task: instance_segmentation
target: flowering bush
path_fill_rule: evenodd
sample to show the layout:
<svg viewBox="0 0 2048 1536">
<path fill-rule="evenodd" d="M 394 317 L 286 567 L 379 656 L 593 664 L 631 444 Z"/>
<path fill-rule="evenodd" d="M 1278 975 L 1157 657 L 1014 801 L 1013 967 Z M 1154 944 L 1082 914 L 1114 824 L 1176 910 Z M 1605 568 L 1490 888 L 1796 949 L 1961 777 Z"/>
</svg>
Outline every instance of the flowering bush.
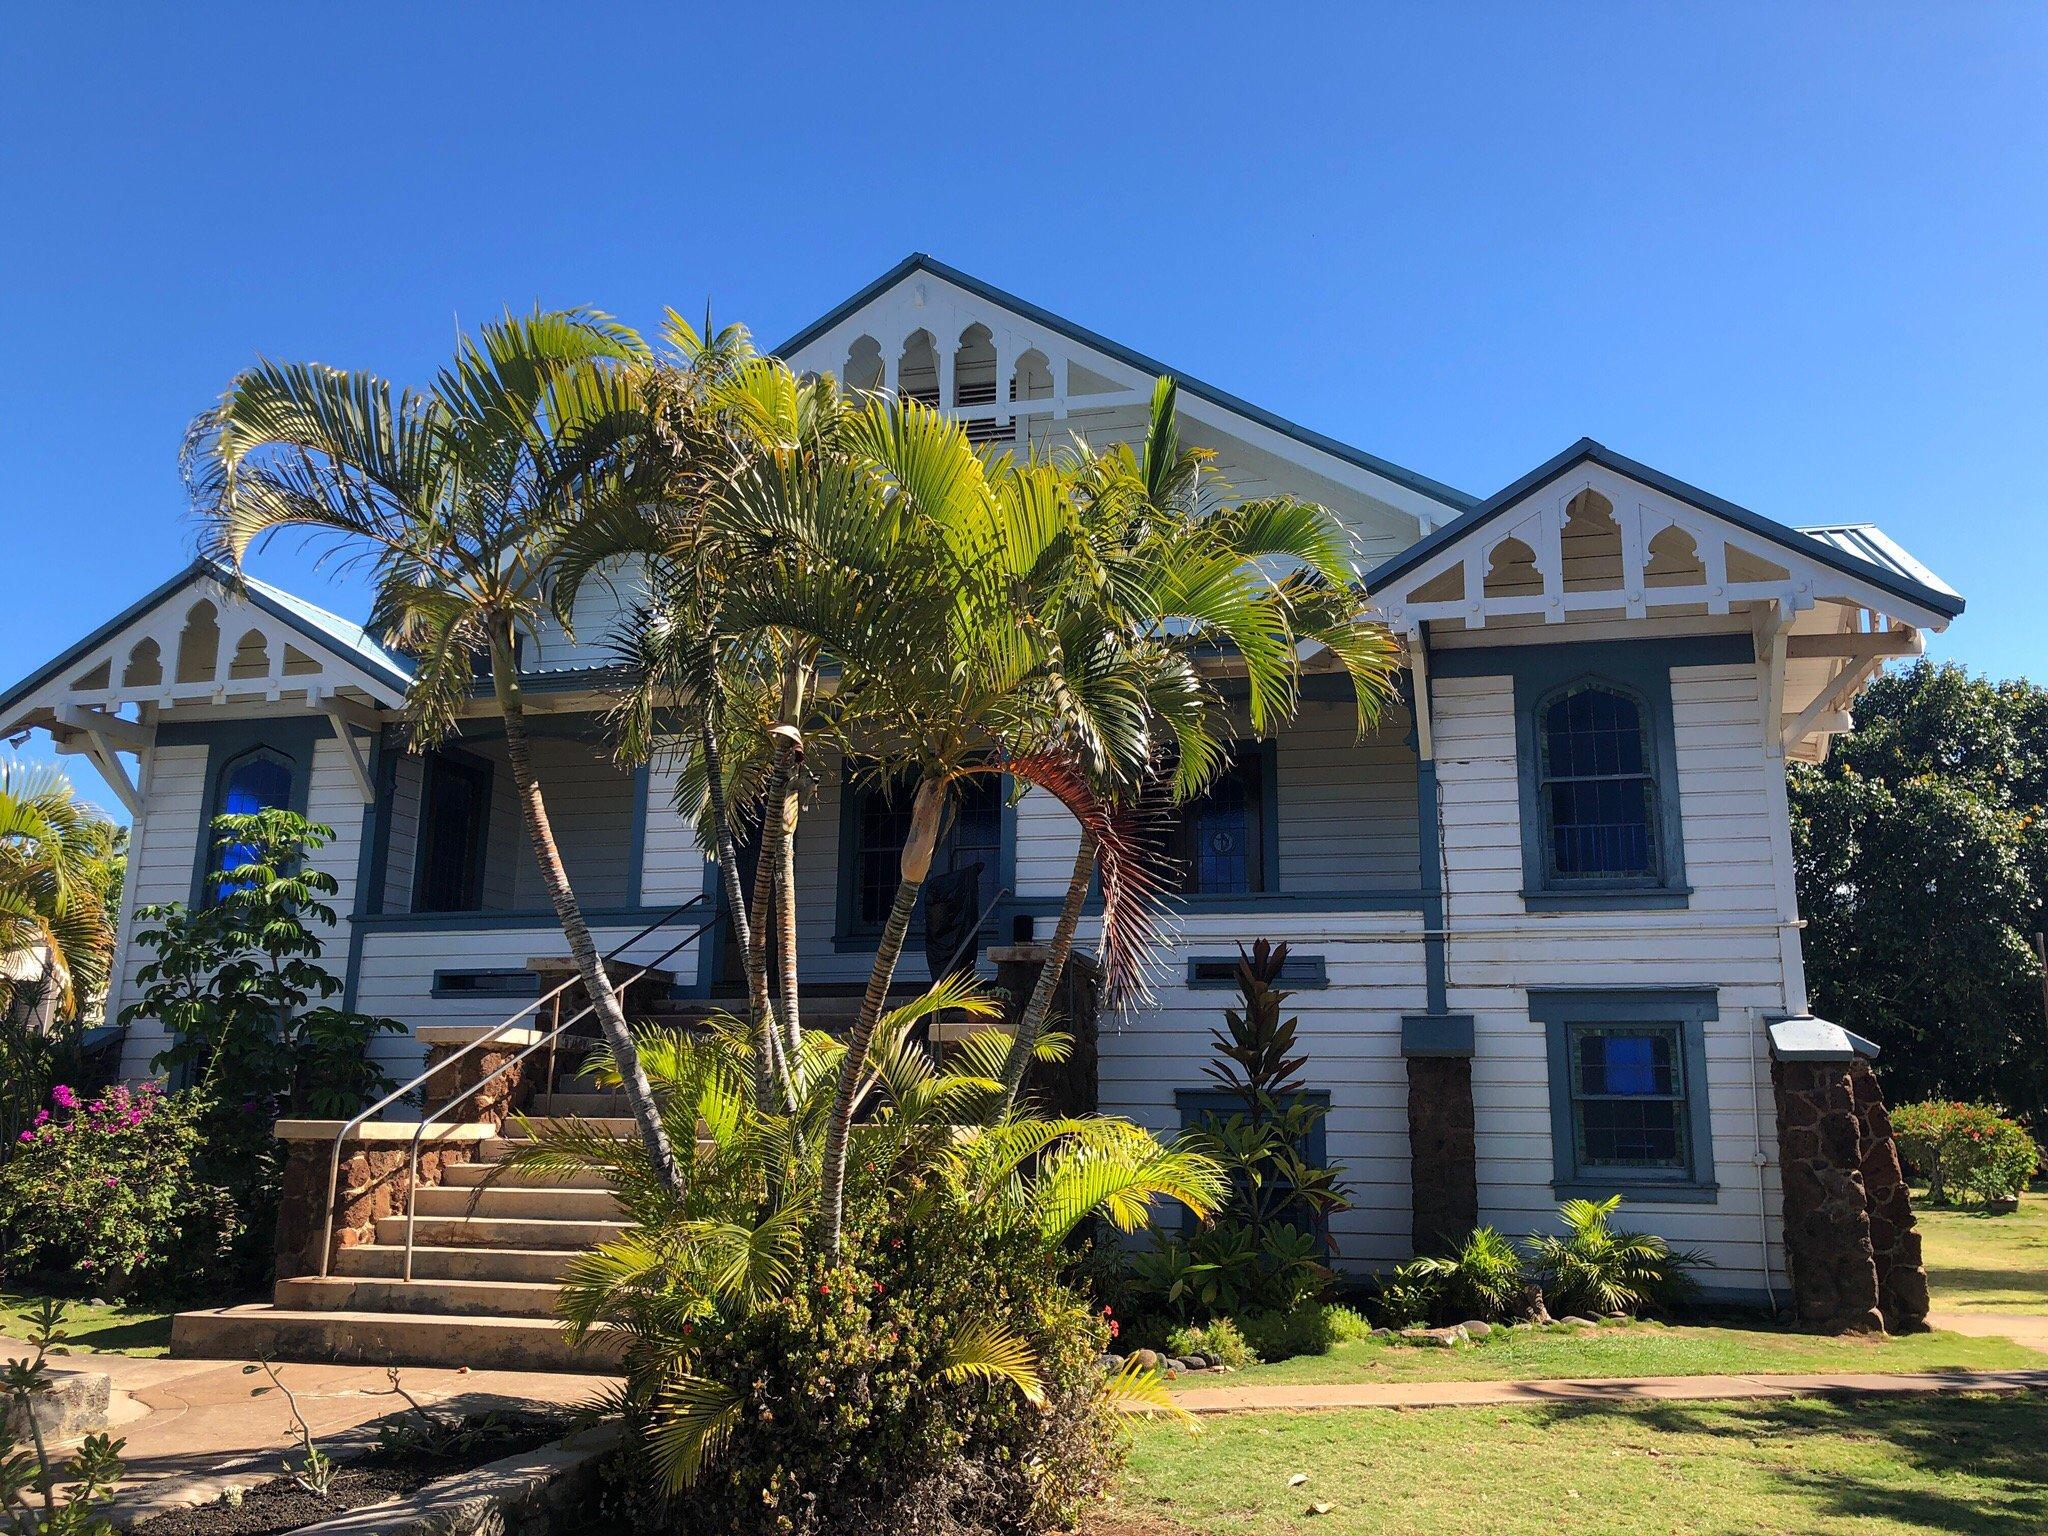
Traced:
<svg viewBox="0 0 2048 1536">
<path fill-rule="evenodd" d="M 1927 1181 L 1929 1202 L 1943 1204 L 1957 1191 L 1981 1201 L 2010 1198 L 2022 1192 L 2039 1164 L 2039 1150 L 2024 1128 L 1989 1105 L 1947 1101 L 1928 1101 L 1899 1107 L 1891 1116 L 1898 1149 L 1909 1167 Z"/>
<path fill-rule="evenodd" d="M 243 1218 L 231 1190 L 198 1176 L 205 1105 L 192 1093 L 166 1094 L 148 1082 L 134 1090 L 118 1086 L 88 1100 L 61 1083 L 52 1090 L 51 1102 L 17 1138 L 14 1155 L 0 1172 L 0 1278 L 65 1277 L 95 1295 L 116 1298 L 199 1285 L 214 1273 L 242 1235 Z"/>
</svg>

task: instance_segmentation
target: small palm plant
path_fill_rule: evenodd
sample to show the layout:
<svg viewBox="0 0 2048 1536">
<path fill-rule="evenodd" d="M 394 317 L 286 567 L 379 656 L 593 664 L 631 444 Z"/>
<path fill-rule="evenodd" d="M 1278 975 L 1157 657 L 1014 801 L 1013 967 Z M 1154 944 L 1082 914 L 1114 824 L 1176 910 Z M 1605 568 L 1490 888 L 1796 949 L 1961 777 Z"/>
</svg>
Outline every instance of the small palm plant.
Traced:
<svg viewBox="0 0 2048 1536">
<path fill-rule="evenodd" d="M 1697 1289 L 1689 1271 L 1712 1264 L 1698 1251 L 1672 1249 L 1661 1237 L 1615 1229 L 1609 1223 L 1623 1201 L 1617 1194 L 1599 1202 L 1569 1199 L 1558 1207 L 1564 1234 L 1539 1234 L 1526 1240 L 1532 1268 L 1539 1274 L 1549 1308 L 1559 1316 L 1628 1313 L 1669 1306 Z"/>
<path fill-rule="evenodd" d="M 953 977 L 884 1015 L 859 1072 L 861 1114 L 851 1129 L 845 1245 L 835 1251 L 813 1221 L 826 1174 L 821 1131 L 833 1114 L 846 1048 L 821 1032 L 807 1032 L 791 1072 L 795 1109 L 764 1111 L 754 1093 L 750 1021 L 721 1015 L 701 1034 L 647 1032 L 638 1052 L 676 1146 L 689 1148 L 679 1191 L 657 1178 L 643 1147 L 571 1122 L 532 1122 L 504 1169 L 601 1170 L 635 1226 L 571 1262 L 559 1306 L 573 1336 L 604 1330 L 620 1344 L 623 1379 L 613 1398 L 657 1482 L 713 1521 L 728 1497 L 759 1506 L 761 1490 L 839 1481 L 879 1499 L 971 1445 L 1005 1444 L 1002 1460 L 1022 1467 L 1054 1425 L 1076 1426 L 1114 1398 L 1172 1408 L 1156 1373 L 1127 1365 L 1105 1379 L 1096 1365 L 1108 1328 L 1064 1278 L 1074 1238 L 1093 1219 L 1127 1232 L 1143 1227 L 1160 1200 L 1207 1212 L 1223 1197 L 1222 1175 L 1208 1159 L 1115 1118 L 1060 1119 L 1001 1111 L 1005 1036 L 976 1033 L 941 1068 L 915 1036 L 915 1025 L 936 1014 L 985 1019 L 998 1004 L 967 978 Z M 601 1056 L 592 1068 L 600 1081 L 616 1077 L 616 1064 Z M 1049 1036 L 1040 1048 L 1052 1056 L 1068 1043 Z"/>
<path fill-rule="evenodd" d="M 1376 1314 L 1384 1322 L 1404 1324 L 1428 1320 L 1496 1322 L 1531 1310 L 1531 1292 L 1524 1260 L 1512 1241 L 1490 1227 L 1480 1227 L 1468 1235 L 1453 1254 L 1421 1256 L 1398 1267 L 1381 1290 Z"/>
</svg>

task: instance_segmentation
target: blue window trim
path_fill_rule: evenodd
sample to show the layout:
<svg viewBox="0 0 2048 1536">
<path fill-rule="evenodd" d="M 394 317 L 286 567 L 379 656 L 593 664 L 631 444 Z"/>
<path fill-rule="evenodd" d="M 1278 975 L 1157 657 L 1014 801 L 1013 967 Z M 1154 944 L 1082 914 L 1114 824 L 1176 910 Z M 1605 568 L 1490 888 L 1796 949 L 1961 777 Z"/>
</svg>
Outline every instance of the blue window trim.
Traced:
<svg viewBox="0 0 2048 1536">
<path fill-rule="evenodd" d="M 1238 955 L 1190 955 L 1186 961 L 1186 986 L 1193 990 L 1236 990 L 1235 970 L 1239 962 Z M 1329 985 L 1325 956 L 1289 953 L 1278 983 L 1285 989 L 1293 991 L 1326 989 Z M 1226 967 L 1226 975 L 1201 974 L 1216 967 Z"/>
<path fill-rule="evenodd" d="M 873 954 L 879 945 L 879 930 L 868 930 L 856 921 L 857 899 L 855 883 L 858 831 L 852 767 L 842 762 L 837 813 L 837 845 L 835 873 L 835 924 L 832 943 L 835 953 Z M 997 891 L 1015 892 L 1015 869 L 1017 838 L 1016 781 L 1006 772 L 999 780 L 999 816 L 995 878 L 990 897 Z M 985 934 L 994 934 L 997 925 L 1005 922 L 1013 906 L 1009 898 L 992 914 Z M 1057 910 L 1059 903 L 1055 898 L 1051 910 Z"/>
<path fill-rule="evenodd" d="M 1755 663 L 1754 639 L 1744 633 L 1675 638 L 1440 649 L 1432 652 L 1432 668 L 1441 677 L 1508 676 L 1513 681 L 1525 908 L 1530 912 L 1681 909 L 1690 905 L 1684 858 L 1684 833 L 1669 675 L 1672 667 Z M 1657 794 L 1660 876 L 1657 880 L 1557 881 L 1547 878 L 1539 784 L 1538 712 L 1561 691 L 1583 683 L 1609 683 L 1635 696 L 1644 707 Z"/>
<path fill-rule="evenodd" d="M 1224 745 L 1231 756 L 1251 756 L 1257 758 L 1259 777 L 1259 801 L 1258 808 L 1260 843 L 1259 890 L 1246 892 L 1177 893 L 1175 900 L 1191 905 L 1206 902 L 1233 902 L 1254 901 L 1280 894 L 1279 831 L 1279 798 L 1277 741 L 1273 738 L 1232 740 Z"/>
<path fill-rule="evenodd" d="M 476 843 L 470 854 L 480 899 L 487 865 L 492 808 L 497 791 L 495 766 L 489 759 L 446 745 L 423 755 L 419 794 L 420 819 L 424 823 L 432 798 L 436 776 L 443 763 L 482 776 L 483 791 Z M 434 915 L 421 907 L 421 894 L 426 875 L 426 864 L 419 849 L 425 838 L 416 832 L 415 837 L 413 878 L 408 898 L 408 909 L 419 915 Z M 472 909 L 433 909 L 434 912 L 481 910 Z"/>
<path fill-rule="evenodd" d="M 306 814 L 316 744 L 333 733 L 326 718 L 285 716 L 236 721 L 169 722 L 159 727 L 156 739 L 159 746 L 204 745 L 207 749 L 205 812 L 195 842 L 188 904 L 195 909 L 205 905 L 213 846 L 212 824 L 220 809 L 226 773 L 239 760 L 261 748 L 288 762 L 293 769 L 289 809 L 302 816 Z"/>
<path fill-rule="evenodd" d="M 1531 989 L 1527 995 L 1531 1021 L 1545 1027 L 1553 1152 L 1553 1192 L 1559 1197 L 1604 1198 L 1615 1193 L 1646 1202 L 1717 1203 L 1704 1035 L 1706 1023 L 1719 1017 L 1716 991 L 1700 988 L 1646 989 L 1588 988 L 1584 989 Z M 1670 1026 L 1678 1033 L 1685 1083 L 1689 1148 L 1688 1167 L 1681 1173 L 1658 1170 L 1581 1169 L 1578 1165 L 1570 1092 L 1569 1034 L 1572 1026 L 1618 1024 Z"/>
</svg>

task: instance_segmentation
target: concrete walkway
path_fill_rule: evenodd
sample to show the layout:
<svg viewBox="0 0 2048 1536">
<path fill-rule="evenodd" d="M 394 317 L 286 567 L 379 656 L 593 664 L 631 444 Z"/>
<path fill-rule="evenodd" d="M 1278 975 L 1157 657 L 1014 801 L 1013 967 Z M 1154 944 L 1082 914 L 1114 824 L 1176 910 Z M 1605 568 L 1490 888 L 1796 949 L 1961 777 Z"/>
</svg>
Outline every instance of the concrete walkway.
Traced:
<svg viewBox="0 0 2048 1536">
<path fill-rule="evenodd" d="M 1911 1374 L 1837 1373 L 1794 1375 L 1715 1375 L 1563 1380 L 1326 1384 L 1191 1388 L 1173 1391 L 1174 1402 L 1193 1414 L 1371 1408 L 1409 1409 L 1426 1407 L 1587 1402 L 1625 1404 L 1630 1402 L 1984 1391 L 2048 1390 L 2048 1368 L 1994 1371 L 1951 1371 Z"/>
<path fill-rule="evenodd" d="M 1929 1327 L 1972 1336 L 2004 1338 L 2021 1345 L 2048 1353 L 2048 1314 L 2003 1314 L 1957 1310 L 1936 1310 L 1927 1319 Z"/>
<path fill-rule="evenodd" d="M 229 1484 L 252 1485 L 280 1474 L 285 1452 L 296 1447 L 288 1431 L 289 1405 L 261 1374 L 247 1369 L 250 1362 L 77 1354 L 51 1357 L 58 1370 L 99 1371 L 111 1377 L 110 1435 L 127 1440 L 123 1455 L 126 1472 L 113 1517 L 121 1523 L 167 1507 L 210 1499 Z M 404 1409 L 383 1368 L 285 1363 L 277 1366 L 321 1448 L 336 1455 L 374 1441 L 373 1421 Z M 406 1391 L 429 1407 L 458 1413 L 584 1402 L 608 1383 L 606 1378 L 553 1373 L 406 1367 L 399 1374 Z M 19 1342 L 0 1338 L 0 1360 L 27 1352 Z"/>
</svg>

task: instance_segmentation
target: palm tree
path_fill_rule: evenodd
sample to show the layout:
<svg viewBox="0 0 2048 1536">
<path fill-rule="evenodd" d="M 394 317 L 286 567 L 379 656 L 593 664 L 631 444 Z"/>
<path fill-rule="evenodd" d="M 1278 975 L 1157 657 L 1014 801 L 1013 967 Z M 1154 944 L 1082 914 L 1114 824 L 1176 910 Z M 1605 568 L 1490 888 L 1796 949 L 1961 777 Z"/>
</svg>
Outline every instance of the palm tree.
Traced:
<svg viewBox="0 0 2048 1536">
<path fill-rule="evenodd" d="M 636 1067 L 626 1020 L 563 864 L 531 757 L 519 668 L 520 647 L 545 613 L 552 569 L 568 529 L 617 490 L 622 452 L 646 430 L 646 409 L 634 372 L 649 356 L 639 336 L 599 312 L 579 309 L 504 318 L 458 344 L 456 357 L 426 390 L 398 390 L 377 376 L 311 364 L 260 363 L 234 380 L 219 406 L 199 419 L 187 447 L 188 475 L 209 551 L 238 569 L 252 545 L 288 527 L 327 537 L 370 565 L 377 587 L 371 626 L 417 659 L 407 702 L 414 750 L 429 750 L 447 735 L 483 677 L 497 700 L 518 804 L 550 899 L 607 1042 L 627 1067 L 622 1086 L 657 1176 L 673 1185 L 681 1175 L 650 1088 Z"/>
<path fill-rule="evenodd" d="M 1073 469 L 1076 522 L 1073 554 L 1046 572 L 1051 584 L 1031 596 L 1031 610 L 1056 631 L 1061 654 L 1097 658 L 1094 671 L 1116 675 L 1139 694 L 1148 750 L 1126 754 L 1144 767 L 1139 777 L 1096 764 L 1095 796 L 1130 806 L 1149 797 L 1184 801 L 1201 790 L 1222 764 L 1219 694 L 1194 665 L 1197 649 L 1227 647 L 1245 666 L 1251 726 L 1264 736 L 1292 714 L 1298 697 L 1303 642 L 1326 649 L 1350 677 L 1361 732 L 1370 728 L 1392 683 L 1393 647 L 1383 630 L 1367 621 L 1348 533 L 1325 508 L 1281 497 L 1231 504 L 1207 450 L 1181 446 L 1174 381 L 1164 376 L 1155 385 L 1146 435 L 1138 449 L 1121 443 L 1100 454 L 1080 444 Z M 1069 882 L 1042 968 L 1021 1014 L 1002 1076 L 1013 1102 L 1050 1010 L 1103 849 L 1098 823 L 1085 813 Z M 1160 769 L 1170 767 L 1170 784 L 1156 782 Z"/>
<path fill-rule="evenodd" d="M 690 1485 L 736 1429 L 759 1383 L 706 1376 L 697 1358 L 754 1311 L 778 1306 L 832 1248 L 807 1249 L 826 1171 L 819 1135 L 836 1114 L 837 1083 L 850 1064 L 876 1100 L 876 1111 L 854 1128 L 862 1205 L 913 1232 L 943 1212 L 963 1213 L 984 1230 L 1016 1232 L 1046 1256 L 1059 1257 L 1078 1227 L 1095 1217 L 1128 1234 L 1147 1225 L 1158 1201 L 1175 1201 L 1205 1215 L 1224 1197 L 1222 1174 L 1208 1158 L 1115 1118 L 1054 1119 L 1001 1111 L 997 1036 L 973 1036 L 949 1066 L 938 1069 L 912 1035 L 915 1024 L 940 1012 L 987 1017 L 998 1005 L 966 978 L 955 976 L 884 1016 L 862 1061 L 821 1033 L 807 1036 L 793 1075 L 797 1103 L 788 1111 L 763 1115 L 749 1093 L 753 1032 L 747 1020 L 714 1016 L 704 1035 L 649 1034 L 637 1046 L 679 1139 L 694 1126 L 681 1190 L 655 1178 L 644 1151 L 570 1122 L 533 1124 L 502 1170 L 599 1171 L 635 1225 L 576 1258 L 565 1273 L 559 1307 L 573 1337 L 607 1326 L 622 1338 L 624 1382 L 612 1402 L 649 1423 L 642 1447 L 671 1493 Z M 983 1314 L 960 1319 L 936 1362 L 931 1386 L 971 1378 L 1007 1384 L 1035 1404 L 1043 1398 L 1032 1320 Z M 1100 1384 L 1104 1396 L 1175 1411 L 1155 1371 L 1129 1365 Z M 600 1081 L 617 1080 L 619 1063 L 608 1056 L 596 1063 Z"/>
<path fill-rule="evenodd" d="M 0 760 L 0 956 L 26 956 L 38 966 L 44 985 L 55 982 L 60 1009 L 69 1010 L 105 989 L 114 940 L 107 896 L 120 875 L 117 828 L 91 805 L 78 799 L 69 778 L 50 766 Z M 0 1003 L 11 1002 L 16 983 L 0 978 Z"/>
</svg>

